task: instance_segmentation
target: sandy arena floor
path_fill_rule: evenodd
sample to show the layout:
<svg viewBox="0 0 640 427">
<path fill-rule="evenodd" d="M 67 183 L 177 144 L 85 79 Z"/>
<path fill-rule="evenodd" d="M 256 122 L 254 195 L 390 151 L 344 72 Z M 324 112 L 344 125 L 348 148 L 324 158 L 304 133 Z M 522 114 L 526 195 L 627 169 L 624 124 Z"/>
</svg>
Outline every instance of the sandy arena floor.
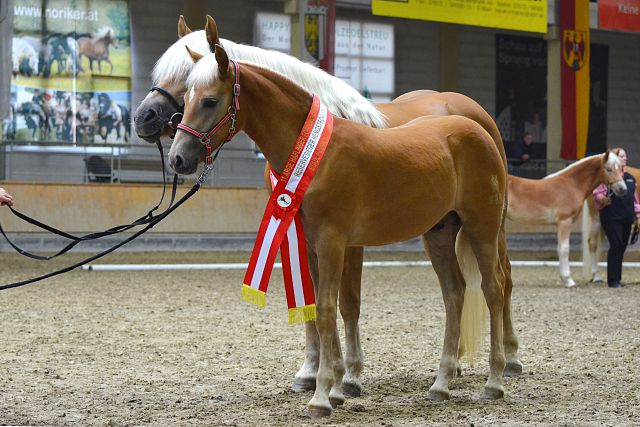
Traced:
<svg viewBox="0 0 640 427">
<path fill-rule="evenodd" d="M 621 426 L 640 425 L 640 269 L 625 270 L 623 280 L 630 284 L 619 291 L 581 282 L 577 289 L 562 288 L 555 268 L 515 268 L 514 273 L 514 321 L 520 340 L 520 355 L 526 369 L 521 377 L 506 379 L 506 399 L 492 402 L 478 400 L 488 373 L 486 339 L 478 366 L 464 366 L 463 376 L 452 382 L 452 400 L 441 403 L 428 402 L 426 394 L 435 377 L 441 351 L 445 312 L 434 272 L 429 268 L 368 268 L 364 274 L 361 332 L 365 355 L 364 396 L 348 400 L 327 419 L 308 419 L 305 407 L 312 393 L 291 393 L 292 378 L 303 361 L 304 339 L 302 325 L 288 326 L 280 271 L 275 271 L 264 311 L 241 301 L 240 287 L 244 271 L 144 272 L 73 272 L 44 282 L 0 293 L 0 425 L 158 426 L 269 426 L 340 425 L 360 426 L 475 425 Z M 116 254 L 104 262 L 247 262 L 247 253 L 162 254 Z M 20 280 L 66 265 L 57 261 L 44 264 L 3 252 L 0 283 Z M 419 254 L 369 253 L 367 259 L 420 259 Z"/>
</svg>

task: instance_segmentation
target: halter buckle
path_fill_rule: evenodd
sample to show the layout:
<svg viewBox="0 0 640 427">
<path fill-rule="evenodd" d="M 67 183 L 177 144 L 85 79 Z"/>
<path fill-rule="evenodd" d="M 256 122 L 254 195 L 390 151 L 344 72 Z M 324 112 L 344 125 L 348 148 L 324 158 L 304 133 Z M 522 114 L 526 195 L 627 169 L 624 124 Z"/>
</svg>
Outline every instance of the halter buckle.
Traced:
<svg viewBox="0 0 640 427">
<path fill-rule="evenodd" d="M 239 83 L 235 83 L 233 89 L 233 93 L 235 96 L 239 96 L 240 94 L 240 85 Z"/>
</svg>

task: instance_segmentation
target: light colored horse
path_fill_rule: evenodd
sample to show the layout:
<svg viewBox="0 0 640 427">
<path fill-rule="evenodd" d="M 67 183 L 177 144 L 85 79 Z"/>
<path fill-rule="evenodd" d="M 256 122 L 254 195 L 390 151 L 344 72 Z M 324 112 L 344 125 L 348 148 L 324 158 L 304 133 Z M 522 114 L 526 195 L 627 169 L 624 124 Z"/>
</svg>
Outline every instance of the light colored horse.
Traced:
<svg viewBox="0 0 640 427">
<path fill-rule="evenodd" d="M 354 89 L 327 73 L 288 55 L 219 39 L 232 58 L 249 60 L 281 72 L 311 92 L 317 93 L 334 114 L 358 122 L 376 127 L 385 127 L 385 119 L 394 127 L 424 115 L 463 115 L 477 121 L 491 134 L 500 153 L 504 155 L 503 144 L 498 130 L 490 115 L 478 104 L 469 98 L 458 93 L 440 93 L 432 91 L 416 91 L 400 96 L 391 103 L 373 105 Z M 193 62 L 186 52 L 185 46 L 205 54 L 218 39 L 216 25 L 212 18 L 207 19 L 208 41 L 203 31 L 190 32 L 181 16 L 178 27 L 179 40 L 167 50 L 157 62 L 153 72 L 154 84 L 162 87 L 174 98 L 173 102 L 164 95 L 152 90 L 136 110 L 136 130 L 140 136 L 153 141 L 161 135 L 167 133 L 167 122 L 177 111 L 175 106 L 186 90 L 185 82 L 186 77 L 193 67 Z M 360 377 L 363 367 L 363 354 L 360 342 L 358 323 L 360 312 L 360 286 L 362 270 L 363 250 L 360 246 L 346 249 L 343 282 L 340 293 L 340 309 L 345 324 L 346 362 L 347 369 L 343 384 L 344 392 L 355 397 L 360 394 L 362 387 Z M 512 326 L 510 305 L 512 284 L 510 277 L 510 268 L 506 254 L 506 244 L 503 233 L 501 237 L 501 263 L 507 272 L 507 281 L 504 292 L 505 305 L 504 314 L 504 344 L 507 360 L 506 374 L 514 375 L 522 372 L 522 364 L 517 356 L 518 342 Z M 318 363 L 318 334 L 312 321 L 306 324 L 306 361 L 295 376 L 294 391 L 314 390 Z M 447 256 L 446 238 L 440 237 L 450 234 L 456 226 L 454 221 L 443 221 L 436 230 L 428 235 L 425 244 L 430 250 L 437 271 L 439 263 L 438 258 Z M 450 394 L 446 385 L 450 378 L 447 365 L 443 364 L 436 382 L 428 395 L 434 399 L 447 399 Z M 461 347 L 473 354 L 475 344 L 471 337 L 465 337 Z M 447 276 L 442 272 L 441 288 L 445 292 Z M 447 334 L 451 333 L 452 325 L 447 325 Z M 454 308 L 447 306 L 447 313 Z"/>
<path fill-rule="evenodd" d="M 595 283 L 604 281 L 599 271 L 598 262 L 600 258 L 600 252 L 603 235 L 600 220 L 599 211 L 595 206 L 592 197 L 587 197 L 583 207 L 582 226 L 583 268 L 584 275 L 590 275 L 591 281 Z M 633 176 L 640 183 L 640 169 L 628 166 L 624 169 Z"/>
<path fill-rule="evenodd" d="M 603 154 L 587 157 L 573 164 L 558 172 L 538 180 L 509 176 L 509 200 L 507 216 L 511 220 L 526 224 L 557 225 L 558 253 L 561 279 L 566 287 L 573 287 L 577 285 L 571 276 L 569 264 L 569 256 L 570 250 L 569 241 L 572 224 L 577 218 L 582 208 L 583 203 L 595 188 L 602 183 L 608 184 L 616 194 L 624 194 L 626 186 L 622 177 L 622 171 L 619 159 L 614 153 L 609 151 Z"/>
<path fill-rule="evenodd" d="M 77 40 L 77 45 L 78 55 L 81 60 L 83 55 L 87 57 L 89 61 L 91 71 L 93 72 L 93 62 L 98 60 L 98 69 L 101 74 L 101 61 L 106 61 L 110 66 L 110 74 L 113 74 L 113 65 L 109 57 L 109 46 L 118 47 L 118 40 L 113 29 L 109 27 L 104 27 L 96 33 L 95 37 L 79 37 Z"/>
<path fill-rule="evenodd" d="M 12 59 L 13 75 L 16 76 L 20 74 L 27 76 L 37 75 L 39 68 L 39 58 L 38 53 L 28 40 L 22 38 L 14 37 L 12 40 Z"/>
<path fill-rule="evenodd" d="M 300 213 L 308 242 L 310 266 L 317 296 L 317 328 L 320 339 L 320 359 L 314 395 L 308 406 L 312 417 L 331 414 L 332 406 L 343 402 L 342 381 L 344 370 L 336 327 L 337 301 L 340 288 L 346 248 L 388 244 L 421 235 L 425 236 L 444 219 L 452 218 L 459 228 L 448 237 L 448 255 L 440 271 L 449 273 L 446 279 L 445 306 L 452 305 L 456 310 L 447 311 L 447 322 L 456 325 L 445 346 L 455 350 L 446 363 L 451 374 L 455 373 L 460 322 L 465 285 L 456 257 L 456 244 L 462 264 L 477 262 L 481 277 L 481 287 L 490 312 L 490 372 L 483 395 L 487 398 L 502 398 L 505 361 L 503 345 L 504 274 L 499 257 L 498 242 L 504 222 L 507 186 L 507 176 L 504 161 L 491 136 L 476 122 L 461 116 L 419 118 L 399 128 L 378 130 L 336 117 L 332 134 L 323 158 L 302 202 Z M 237 78 L 224 49 L 218 46 L 214 55 L 206 55 L 196 66 L 189 77 L 190 95 L 185 97 L 184 126 L 207 131 L 227 113 L 234 89 L 234 79 L 239 78 L 240 92 L 235 128 L 246 132 L 258 145 L 277 173 L 282 171 L 311 105 L 311 94 L 282 75 L 256 65 L 242 62 Z M 205 154 L 204 146 L 189 133 L 179 132 L 169 152 L 170 163 L 175 171 L 182 174 L 194 173 Z M 222 131 L 212 136 L 211 145 L 215 150 L 226 139 L 229 126 L 221 126 Z M 467 287 L 478 287 L 478 282 L 467 282 Z M 465 231 L 457 240 L 458 230 Z"/>
</svg>

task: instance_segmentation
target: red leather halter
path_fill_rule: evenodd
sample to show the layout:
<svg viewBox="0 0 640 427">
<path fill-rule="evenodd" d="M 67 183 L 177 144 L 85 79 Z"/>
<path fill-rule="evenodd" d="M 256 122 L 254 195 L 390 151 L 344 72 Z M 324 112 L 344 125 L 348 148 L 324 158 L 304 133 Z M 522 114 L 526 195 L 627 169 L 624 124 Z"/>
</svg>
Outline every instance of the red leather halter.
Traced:
<svg viewBox="0 0 640 427">
<path fill-rule="evenodd" d="M 211 137 L 225 124 L 229 121 L 231 121 L 231 125 L 229 128 L 227 137 L 220 146 L 220 147 L 232 139 L 236 132 L 235 123 L 236 125 L 236 113 L 240 110 L 239 101 L 240 90 L 239 77 L 239 65 L 235 60 L 230 60 L 234 67 L 235 73 L 233 91 L 231 102 L 226 115 L 217 122 L 209 132 L 200 132 L 188 126 L 181 123 L 177 124 L 177 130 L 181 130 L 191 134 L 197 137 L 207 150 L 207 154 L 205 158 L 205 165 L 211 165 L 213 161 L 211 142 Z"/>
</svg>

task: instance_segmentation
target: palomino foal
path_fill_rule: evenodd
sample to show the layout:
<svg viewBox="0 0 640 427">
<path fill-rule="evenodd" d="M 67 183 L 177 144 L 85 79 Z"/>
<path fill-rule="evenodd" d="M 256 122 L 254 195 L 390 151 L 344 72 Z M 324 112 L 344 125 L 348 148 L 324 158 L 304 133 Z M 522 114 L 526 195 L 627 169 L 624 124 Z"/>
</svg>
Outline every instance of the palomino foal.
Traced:
<svg viewBox="0 0 640 427">
<path fill-rule="evenodd" d="M 250 46 L 241 45 L 219 38 L 215 21 L 208 15 L 206 31 L 191 32 L 181 16 L 178 25 L 179 40 L 166 51 L 158 61 L 153 74 L 154 84 L 163 88 L 170 96 L 152 90 L 136 110 L 136 130 L 141 137 L 153 140 L 168 131 L 165 126 L 177 111 L 176 106 L 186 90 L 186 77 L 193 67 L 193 63 L 184 46 L 202 54 L 215 49 L 215 43 L 221 43 L 231 58 L 251 61 L 282 73 L 311 92 L 316 93 L 335 115 L 374 127 L 399 126 L 424 115 L 463 115 L 479 123 L 492 137 L 506 163 L 506 158 L 500 134 L 490 115 L 478 103 L 463 95 L 451 92 L 416 91 L 405 94 L 390 103 L 372 105 L 356 91 L 340 80 L 291 56 Z M 341 314 L 344 321 L 346 350 L 345 354 L 346 372 L 343 381 L 344 393 L 354 396 L 360 395 L 362 387 L 360 377 L 363 367 L 363 353 L 361 348 L 358 323 L 360 312 L 360 286 L 362 271 L 363 247 L 350 247 L 346 249 L 339 302 Z M 507 359 L 505 374 L 518 374 L 523 370 L 518 355 L 518 341 L 512 325 L 510 304 L 512 284 L 503 231 L 500 238 L 500 259 L 507 276 L 504 292 L 504 346 Z M 440 269 L 448 264 L 448 235 L 455 234 L 460 228 L 453 219 L 447 218 L 423 238 L 425 245 L 430 251 L 435 270 L 442 279 L 440 283 L 444 296 L 448 272 Z M 309 321 L 306 325 L 306 356 L 304 364 L 295 375 L 294 391 L 314 390 L 318 363 L 319 338 L 314 323 Z M 430 393 L 432 399 L 447 399 L 450 393 L 443 385 L 446 381 L 437 381 Z M 269 189 L 267 165 L 266 180 Z M 477 344 L 466 342 L 469 347 Z"/>
<path fill-rule="evenodd" d="M 334 117 L 333 132 L 317 171 L 302 201 L 300 214 L 307 238 L 311 268 L 317 295 L 317 327 L 320 345 L 320 359 L 314 396 L 308 406 L 313 416 L 329 415 L 333 405 L 343 402 L 341 382 L 344 371 L 336 328 L 337 300 L 347 248 L 386 244 L 426 234 L 445 218 L 452 218 L 466 234 L 464 239 L 458 238 L 464 266 L 475 260 L 481 276 L 481 288 L 489 308 L 491 333 L 490 374 L 482 396 L 489 398 L 501 398 L 504 392 L 502 376 L 505 365 L 503 342 L 503 325 L 505 275 L 499 257 L 499 238 L 504 222 L 507 185 L 506 169 L 501 154 L 490 135 L 474 121 L 460 116 L 420 118 L 399 128 L 378 130 Z M 177 134 L 169 154 L 170 163 L 177 173 L 192 174 L 201 161 L 228 139 L 234 130 L 244 130 L 259 146 L 277 173 L 282 172 L 312 103 L 312 95 L 281 75 L 253 64 L 243 63 L 234 71 L 223 48 L 217 45 L 215 54 L 202 58 L 190 75 L 191 88 L 185 96 L 185 112 L 181 128 L 190 130 Z M 465 285 L 452 249 L 447 270 L 444 299 L 447 310 L 447 337 L 441 369 L 451 376 L 455 375 L 460 328 L 460 318 Z M 233 120 L 227 124 L 226 117 L 237 102 Z M 458 232 L 449 236 L 449 247 L 453 248 Z M 209 134 L 206 139 L 193 137 L 201 134 L 196 128 Z"/>
<path fill-rule="evenodd" d="M 587 157 L 554 174 L 548 176 L 541 180 L 536 180 L 509 176 L 509 201 L 507 214 L 508 218 L 517 222 L 528 224 L 555 224 L 557 228 L 558 252 L 561 279 L 566 287 L 573 287 L 577 285 L 571 276 L 569 264 L 569 240 L 572 224 L 578 216 L 585 200 L 598 185 L 602 183 L 608 184 L 616 194 L 624 194 L 626 188 L 619 159 L 613 152 L 609 151 L 603 154 Z"/>
</svg>

